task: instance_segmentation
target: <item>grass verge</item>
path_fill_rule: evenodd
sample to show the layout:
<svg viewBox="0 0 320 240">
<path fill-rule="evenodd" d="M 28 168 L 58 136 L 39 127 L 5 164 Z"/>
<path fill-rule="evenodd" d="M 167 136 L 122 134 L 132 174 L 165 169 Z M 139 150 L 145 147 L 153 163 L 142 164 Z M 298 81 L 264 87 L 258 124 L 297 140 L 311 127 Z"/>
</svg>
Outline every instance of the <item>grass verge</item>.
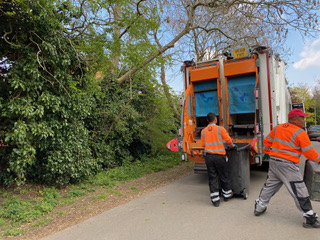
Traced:
<svg viewBox="0 0 320 240">
<path fill-rule="evenodd" d="M 58 210 L 66 206 L 76 203 L 77 199 L 85 196 L 88 194 L 100 191 L 101 189 L 105 192 L 96 195 L 88 204 L 92 204 L 96 201 L 106 199 L 111 195 L 121 196 L 121 194 L 112 188 L 118 184 L 142 177 L 147 174 L 166 170 L 182 164 L 179 160 L 179 155 L 175 154 L 168 154 L 170 155 L 160 157 L 156 159 L 144 159 L 143 161 L 104 171 L 89 179 L 78 184 L 68 186 L 62 189 L 38 185 L 33 185 L 29 184 L 24 186 L 7 189 L 3 188 L 0 191 L 0 238 L 4 238 L 10 236 L 22 236 L 26 234 L 28 227 L 39 228 L 51 223 L 52 218 L 48 218 L 48 214 L 55 210 L 58 212 L 57 217 L 67 213 Z M 136 191 L 137 187 L 133 186 L 129 189 Z"/>
</svg>

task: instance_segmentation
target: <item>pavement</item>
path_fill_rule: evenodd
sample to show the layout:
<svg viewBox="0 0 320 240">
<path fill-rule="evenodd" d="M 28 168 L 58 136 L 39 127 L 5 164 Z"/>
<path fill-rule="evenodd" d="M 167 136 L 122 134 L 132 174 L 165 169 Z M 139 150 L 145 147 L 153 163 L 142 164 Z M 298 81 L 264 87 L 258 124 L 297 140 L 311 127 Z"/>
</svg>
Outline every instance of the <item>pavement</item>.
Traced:
<svg viewBox="0 0 320 240">
<path fill-rule="evenodd" d="M 266 177 L 267 172 L 260 169 L 253 169 L 250 173 L 250 187 L 247 201 L 240 197 L 236 197 L 227 202 L 221 202 L 220 207 L 213 207 L 210 201 L 206 174 L 193 174 L 178 180 L 168 185 L 146 194 L 125 204 L 103 213 L 74 226 L 46 237 L 41 240 L 167 240 L 193 240 L 197 239 L 206 240 L 272 240 L 299 240 L 303 239 L 320 240 L 320 229 L 307 229 L 302 227 L 302 214 L 296 207 L 294 201 L 284 186 L 280 190 L 270 201 L 266 213 L 258 217 L 253 215 L 254 201 L 258 196 Z M 312 201 L 314 211 L 320 213 L 320 202 Z M 303 173 L 304 160 L 301 165 Z M 320 144 L 316 143 L 319 148 Z"/>
</svg>

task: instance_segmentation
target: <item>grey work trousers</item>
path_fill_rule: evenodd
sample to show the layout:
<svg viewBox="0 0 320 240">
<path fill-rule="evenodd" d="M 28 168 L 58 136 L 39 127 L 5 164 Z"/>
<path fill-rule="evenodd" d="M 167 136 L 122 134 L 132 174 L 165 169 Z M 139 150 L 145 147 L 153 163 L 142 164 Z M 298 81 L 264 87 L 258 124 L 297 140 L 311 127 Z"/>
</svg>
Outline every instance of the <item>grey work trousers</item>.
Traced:
<svg viewBox="0 0 320 240">
<path fill-rule="evenodd" d="M 219 193 L 219 179 L 223 191 L 229 193 L 231 189 L 231 182 L 228 165 L 227 158 L 225 155 L 215 154 L 206 154 L 205 161 L 207 167 L 209 184 L 210 193 Z"/>
<path fill-rule="evenodd" d="M 293 198 L 298 209 L 304 213 L 309 212 L 312 208 L 311 202 L 309 198 L 309 194 L 305 184 L 302 178 L 298 165 L 290 161 L 282 160 L 282 161 L 271 158 L 269 164 L 269 169 L 267 179 L 260 193 L 259 200 L 260 204 L 257 203 L 256 210 L 260 212 L 264 210 L 269 202 L 272 196 L 278 192 L 283 184 L 284 184 Z"/>
</svg>

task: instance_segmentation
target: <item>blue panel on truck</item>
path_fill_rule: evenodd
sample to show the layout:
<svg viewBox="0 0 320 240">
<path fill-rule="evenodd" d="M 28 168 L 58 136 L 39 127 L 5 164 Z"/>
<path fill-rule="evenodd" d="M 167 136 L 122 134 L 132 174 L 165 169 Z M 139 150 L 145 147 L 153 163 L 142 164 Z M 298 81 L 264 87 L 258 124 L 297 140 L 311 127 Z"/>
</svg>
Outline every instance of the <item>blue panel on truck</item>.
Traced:
<svg viewBox="0 0 320 240">
<path fill-rule="evenodd" d="M 206 117 L 209 112 L 212 112 L 219 116 L 219 107 L 217 91 L 217 85 L 216 81 L 205 81 L 207 82 L 202 82 L 194 83 L 195 99 L 195 107 L 196 117 Z M 201 92 L 196 92 L 199 91 Z"/>
<path fill-rule="evenodd" d="M 255 111 L 255 97 L 254 90 L 256 78 L 255 75 L 247 75 L 249 76 L 233 77 L 228 79 L 228 84 L 229 106 L 229 110 L 230 114 L 237 114 L 254 113 Z"/>
</svg>

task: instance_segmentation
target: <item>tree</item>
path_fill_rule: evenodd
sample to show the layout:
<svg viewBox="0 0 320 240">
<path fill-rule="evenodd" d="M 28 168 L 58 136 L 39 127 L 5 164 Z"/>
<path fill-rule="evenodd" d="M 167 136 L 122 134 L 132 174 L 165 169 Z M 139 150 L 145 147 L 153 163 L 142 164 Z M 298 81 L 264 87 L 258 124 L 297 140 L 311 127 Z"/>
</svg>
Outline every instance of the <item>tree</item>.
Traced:
<svg viewBox="0 0 320 240">
<path fill-rule="evenodd" d="M 290 1 L 266 1 L 262 0 L 258 1 L 214 1 L 204 0 L 194 1 L 182 0 L 173 2 L 170 8 L 174 14 L 167 15 L 175 26 L 174 28 L 175 32 L 170 40 L 162 44 L 162 48 L 158 49 L 157 52 L 152 52 L 139 62 L 127 72 L 118 78 L 118 82 L 121 83 L 128 79 L 129 75 L 133 74 L 151 62 L 163 53 L 174 47 L 181 39 L 191 32 L 195 32 L 200 30 L 218 37 L 222 36 L 230 42 L 236 43 L 257 41 L 257 44 L 263 43 L 256 38 L 262 36 L 267 28 L 269 33 L 274 33 L 281 42 L 285 38 L 289 30 L 295 29 L 305 35 L 312 34 L 317 31 L 317 18 L 316 11 L 320 5 L 315 1 L 304 1 L 300 0 Z M 256 35 L 252 36 L 252 29 L 255 31 L 260 30 Z M 240 37 L 235 37 L 237 32 L 241 33 Z M 143 14 L 139 17 L 144 18 L 148 15 Z M 238 29 L 234 28 L 240 24 Z"/>
<path fill-rule="evenodd" d="M 117 76 L 119 84 L 125 82 L 138 71 L 146 67 L 153 68 L 159 66 L 161 62 L 156 60 L 164 54 L 171 55 L 173 48 L 185 46 L 184 42 L 190 42 L 190 38 L 195 43 L 187 52 L 190 57 L 194 51 L 200 60 L 208 50 L 217 54 L 239 45 L 263 45 L 276 46 L 275 42 L 283 42 L 289 30 L 295 29 L 303 35 L 313 35 L 317 30 L 317 17 L 316 13 L 319 8 L 318 2 L 298 0 L 291 1 L 273 0 L 267 1 L 263 0 L 255 1 L 248 0 L 236 1 L 226 0 L 222 1 L 204 0 L 191 0 L 163 1 L 155 0 L 151 1 L 139 0 L 103 0 L 98 2 L 91 0 L 80 0 L 71 2 L 78 10 L 72 19 L 68 32 L 78 34 L 84 39 L 88 39 L 91 35 L 96 35 L 96 43 L 86 47 L 92 49 L 89 59 L 96 64 L 96 67 L 107 73 L 117 65 L 121 69 L 127 69 L 126 72 L 116 71 L 123 74 Z M 161 34 L 165 31 L 166 38 L 157 37 L 160 41 L 160 45 L 154 42 L 153 34 L 157 29 L 157 34 Z M 101 46 L 98 50 L 96 46 Z"/>
<path fill-rule="evenodd" d="M 290 87 L 290 94 L 292 103 L 304 103 L 305 111 L 309 113 L 309 116 L 306 117 L 306 120 L 307 126 L 311 125 L 314 121 L 314 107 L 311 90 L 310 89 L 306 84 L 299 84 L 299 86 L 296 86 Z"/>
<path fill-rule="evenodd" d="M 73 14 L 72 7 L 65 5 L 56 5 L 54 1 L 2 1 L 0 7 L 0 22 L 1 26 L 0 51 L 4 63 L 1 67 L 0 84 L 0 120 L 1 124 L 0 138 L 9 146 L 0 149 L 0 181 L 6 185 L 17 184 L 23 184 L 27 179 L 44 183 L 62 185 L 82 179 L 96 172 L 99 168 L 97 161 L 92 156 L 89 143 L 89 132 L 85 127 L 83 121 L 92 110 L 94 100 L 91 95 L 86 95 L 87 89 L 93 84 L 86 74 L 87 70 L 86 61 L 76 49 L 77 45 L 84 44 L 78 36 L 71 36 L 64 33 L 64 24 L 68 24 L 69 19 L 68 14 Z"/>
<path fill-rule="evenodd" d="M 313 99 L 314 116 L 314 125 L 316 125 L 320 123 L 320 113 L 319 115 L 320 109 L 320 88 L 317 86 L 320 84 L 320 80 L 316 80 L 316 81 L 318 85 L 315 86 L 312 91 Z"/>
<path fill-rule="evenodd" d="M 272 42 L 283 42 L 289 30 L 295 29 L 303 35 L 312 35 L 318 30 L 317 17 L 316 13 L 319 8 L 318 2 L 298 0 L 289 1 L 281 0 L 258 1 L 246 0 L 237 1 L 231 0 L 216 1 L 210 0 L 187 0 L 167 1 L 156 1 L 134 0 L 102 0 L 98 2 L 93 0 L 87 0 L 61 1 L 57 0 L 57 5 L 62 4 L 63 12 L 70 20 L 66 26 L 65 33 L 78 35 L 83 41 L 87 41 L 92 44 L 82 44 L 86 47 L 87 58 L 92 67 L 108 72 L 118 64 L 119 69 L 125 69 L 129 66 L 127 71 L 117 77 L 121 84 L 147 65 L 152 68 L 158 64 L 155 59 L 174 48 L 179 42 L 181 46 L 187 35 L 193 33 L 203 42 L 205 35 L 209 36 L 208 45 L 198 52 L 198 56 L 203 56 L 203 51 L 213 46 L 215 52 L 222 51 L 231 47 L 245 44 L 250 45 L 255 44 L 260 45 L 268 43 L 269 39 L 278 40 Z M 152 41 L 154 29 L 162 30 L 171 28 L 171 33 L 167 33 L 167 37 L 161 40 L 161 49 Z M 72 14 L 65 9 L 73 6 Z M 167 21 L 159 21 L 159 19 L 167 19 Z M 270 38 L 272 33 L 275 38 Z"/>
<path fill-rule="evenodd" d="M 128 27 L 123 33 L 130 30 L 131 42 L 129 38 L 121 41 L 127 43 L 118 48 L 119 44 L 113 42 L 119 32 L 112 28 L 123 23 L 119 20 L 110 22 L 106 25 L 100 22 L 88 22 L 95 10 L 108 2 L 81 1 L 77 7 L 67 2 L 51 0 L 29 1 L 20 0 L 0 2 L 0 53 L 2 57 L 0 64 L 0 141 L 0 182 L 6 185 L 21 184 L 32 181 L 61 186 L 79 181 L 105 168 L 128 164 L 142 159 L 146 156 L 163 151 L 165 144 L 172 133 L 176 131 L 176 124 L 172 108 L 170 108 L 154 78 L 155 72 L 150 66 L 130 77 L 131 80 L 120 85 L 116 82 L 117 74 L 122 74 L 127 68 L 117 70 L 117 56 L 119 56 L 119 65 L 123 67 L 125 61 L 132 63 L 139 54 L 123 50 L 132 48 L 145 42 L 146 52 L 154 47 L 148 48 L 148 39 L 140 40 L 133 27 Z M 119 13 L 128 12 L 127 1 L 116 1 L 124 4 Z M 97 78 L 95 73 L 105 67 L 104 77 Z M 115 2 L 111 1 L 110 9 L 116 9 Z M 97 26 L 105 26 L 103 30 Z M 89 8 L 84 8 L 87 2 Z"/>
<path fill-rule="evenodd" d="M 299 86 L 296 86 L 290 87 L 290 92 L 292 103 L 304 103 L 305 108 L 308 109 L 312 106 L 312 97 L 310 88 L 305 84 L 299 84 Z"/>
</svg>

